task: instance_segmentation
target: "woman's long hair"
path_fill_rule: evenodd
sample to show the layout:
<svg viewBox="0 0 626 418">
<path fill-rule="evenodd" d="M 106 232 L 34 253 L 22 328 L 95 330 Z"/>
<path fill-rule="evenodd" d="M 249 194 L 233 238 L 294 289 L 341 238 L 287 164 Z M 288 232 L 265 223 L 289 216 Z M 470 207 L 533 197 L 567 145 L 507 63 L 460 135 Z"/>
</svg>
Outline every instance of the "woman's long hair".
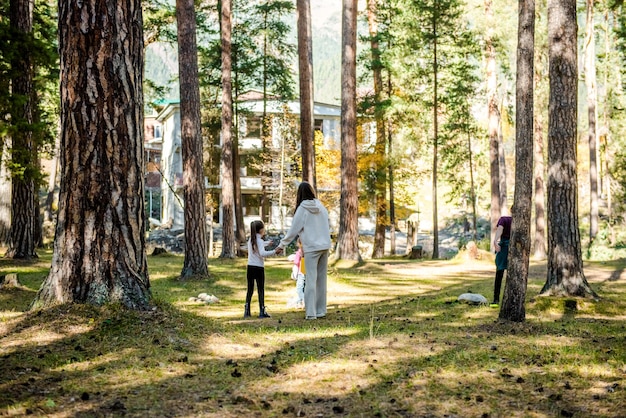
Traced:
<svg viewBox="0 0 626 418">
<path fill-rule="evenodd" d="M 314 200 L 316 197 L 315 192 L 309 182 L 304 181 L 300 183 L 297 192 L 297 196 L 296 205 L 294 213 L 295 213 L 300 205 L 304 200 Z"/>
<path fill-rule="evenodd" d="M 253 253 L 254 252 L 259 253 L 258 247 L 257 244 L 257 234 L 264 228 L 264 224 L 261 220 L 256 220 L 251 222 L 250 226 L 250 230 L 251 234 L 250 237 L 250 241 Z"/>
</svg>

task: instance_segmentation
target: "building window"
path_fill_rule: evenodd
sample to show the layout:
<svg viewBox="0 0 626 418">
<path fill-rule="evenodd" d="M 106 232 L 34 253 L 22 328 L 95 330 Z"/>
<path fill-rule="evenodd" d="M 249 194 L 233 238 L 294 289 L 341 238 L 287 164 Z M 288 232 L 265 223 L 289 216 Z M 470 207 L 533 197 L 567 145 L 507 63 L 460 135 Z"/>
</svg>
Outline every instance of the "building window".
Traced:
<svg viewBox="0 0 626 418">
<path fill-rule="evenodd" d="M 261 118 L 259 117 L 251 116 L 246 118 L 246 131 L 245 138 L 261 138 Z"/>
<path fill-rule="evenodd" d="M 255 195 L 243 194 L 242 197 L 242 207 L 244 216 L 260 216 L 260 195 Z"/>
</svg>

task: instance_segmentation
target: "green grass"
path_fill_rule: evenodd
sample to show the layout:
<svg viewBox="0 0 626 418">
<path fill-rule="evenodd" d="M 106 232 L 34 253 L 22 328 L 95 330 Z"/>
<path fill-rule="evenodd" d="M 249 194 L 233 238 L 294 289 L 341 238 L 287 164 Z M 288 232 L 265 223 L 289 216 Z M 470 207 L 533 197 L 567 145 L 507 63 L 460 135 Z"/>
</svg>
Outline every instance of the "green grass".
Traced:
<svg viewBox="0 0 626 418">
<path fill-rule="evenodd" d="M 457 295 L 469 291 L 491 296 L 493 269 L 492 260 L 419 261 L 400 259 L 372 261 L 350 268 L 331 267 L 328 297 L 328 318 L 305 322 L 303 312 L 285 308 L 296 284 L 289 277 L 290 264 L 283 258 L 270 259 L 266 266 L 266 304 L 273 318 L 242 320 L 245 289 L 245 260 L 210 260 L 211 280 L 178 282 L 183 257 L 168 255 L 148 258 L 155 311 L 129 312 L 118 307 L 62 306 L 36 312 L 26 311 L 50 265 L 50 252 L 34 263 L 0 259 L 0 275 L 16 271 L 23 288 L 0 288 L 0 416 L 104 417 L 109 416 L 154 417 L 327 416 L 490 417 L 509 416 L 532 417 L 626 417 L 626 289 L 625 260 L 585 264 L 587 277 L 602 300 L 575 300 L 575 310 L 565 308 L 566 300 L 536 296 L 545 281 L 545 265 L 532 263 L 527 296 L 527 320 L 521 324 L 497 321 L 498 309 L 457 304 Z M 188 299 L 204 292 L 217 296 L 221 302 L 209 306 Z M 255 292 L 252 315 L 258 314 Z"/>
</svg>

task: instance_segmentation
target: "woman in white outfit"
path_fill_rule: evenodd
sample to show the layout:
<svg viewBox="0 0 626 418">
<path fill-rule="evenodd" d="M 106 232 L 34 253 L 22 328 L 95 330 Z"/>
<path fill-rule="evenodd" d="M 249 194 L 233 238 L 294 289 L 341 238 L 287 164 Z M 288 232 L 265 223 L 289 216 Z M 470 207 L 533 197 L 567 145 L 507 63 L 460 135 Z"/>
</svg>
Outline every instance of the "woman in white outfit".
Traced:
<svg viewBox="0 0 626 418">
<path fill-rule="evenodd" d="M 307 182 L 302 182 L 299 186 L 297 193 L 296 208 L 291 227 L 278 246 L 281 250 L 299 236 L 301 240 L 306 268 L 306 284 L 304 292 L 306 319 L 313 319 L 325 317 L 327 310 L 327 270 L 329 250 L 331 245 L 328 211 L 316 197 L 312 186 Z"/>
</svg>

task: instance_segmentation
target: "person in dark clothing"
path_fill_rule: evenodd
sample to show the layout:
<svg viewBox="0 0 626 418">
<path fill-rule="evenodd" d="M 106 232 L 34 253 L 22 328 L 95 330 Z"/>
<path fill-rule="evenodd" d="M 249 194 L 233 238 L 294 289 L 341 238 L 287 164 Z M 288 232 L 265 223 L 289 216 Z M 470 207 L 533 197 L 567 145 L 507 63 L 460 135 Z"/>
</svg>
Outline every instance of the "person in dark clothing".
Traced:
<svg viewBox="0 0 626 418">
<path fill-rule="evenodd" d="M 512 217 L 510 216 L 502 216 L 498 221 L 494 241 L 494 247 L 496 255 L 495 261 L 496 267 L 496 271 L 494 287 L 494 294 L 493 301 L 491 306 L 495 307 L 499 306 L 501 287 L 505 271 L 507 268 L 508 262 L 509 242 L 511 233 Z"/>
</svg>

